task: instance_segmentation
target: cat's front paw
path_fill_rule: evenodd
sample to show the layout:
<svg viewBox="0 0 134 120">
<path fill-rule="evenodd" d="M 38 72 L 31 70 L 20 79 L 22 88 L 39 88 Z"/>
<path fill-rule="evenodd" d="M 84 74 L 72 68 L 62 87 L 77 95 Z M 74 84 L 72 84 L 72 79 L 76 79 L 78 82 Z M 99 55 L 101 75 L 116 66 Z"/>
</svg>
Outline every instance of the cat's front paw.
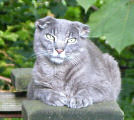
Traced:
<svg viewBox="0 0 134 120">
<path fill-rule="evenodd" d="M 93 102 L 92 98 L 85 98 L 80 96 L 78 97 L 72 97 L 69 101 L 67 106 L 71 108 L 79 108 L 86 107 L 93 104 Z"/>
<path fill-rule="evenodd" d="M 56 106 L 62 106 L 66 105 L 67 101 L 67 98 L 65 96 L 61 96 L 58 94 L 52 94 L 50 93 L 49 95 L 45 96 L 45 95 L 41 97 L 42 102 L 43 102 L 49 105 Z"/>
</svg>

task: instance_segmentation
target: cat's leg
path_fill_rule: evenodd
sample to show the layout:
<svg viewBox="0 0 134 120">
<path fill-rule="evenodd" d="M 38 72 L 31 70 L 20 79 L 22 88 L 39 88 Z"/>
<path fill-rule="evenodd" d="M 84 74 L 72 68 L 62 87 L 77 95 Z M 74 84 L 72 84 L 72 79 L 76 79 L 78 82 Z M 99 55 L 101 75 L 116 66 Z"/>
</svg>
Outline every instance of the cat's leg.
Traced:
<svg viewBox="0 0 134 120">
<path fill-rule="evenodd" d="M 77 94 L 69 98 L 68 101 L 67 106 L 71 108 L 77 108 L 86 107 L 93 104 L 93 101 L 92 96 L 91 98 L 86 90 L 80 90 Z"/>
<path fill-rule="evenodd" d="M 79 90 L 71 97 L 70 98 L 68 103 L 68 107 L 73 108 L 77 108 L 86 107 L 93 104 L 94 103 L 105 101 L 108 101 L 115 100 L 114 98 L 113 89 L 110 83 L 108 82 L 104 82 L 106 83 L 101 84 L 103 83 L 98 83 L 95 85 L 90 86 Z"/>
<path fill-rule="evenodd" d="M 34 99 L 38 99 L 45 103 L 49 105 L 58 106 L 62 106 L 66 105 L 67 101 L 67 99 L 65 95 L 63 93 L 57 92 L 51 89 L 35 89 L 34 94 Z"/>
<path fill-rule="evenodd" d="M 66 105 L 67 100 L 65 95 L 62 93 L 54 91 L 50 89 L 39 89 L 35 86 L 37 85 L 35 85 L 31 82 L 28 86 L 27 98 L 30 99 L 36 99 L 40 100 L 45 103 L 50 105 L 57 106 L 62 106 Z"/>
</svg>

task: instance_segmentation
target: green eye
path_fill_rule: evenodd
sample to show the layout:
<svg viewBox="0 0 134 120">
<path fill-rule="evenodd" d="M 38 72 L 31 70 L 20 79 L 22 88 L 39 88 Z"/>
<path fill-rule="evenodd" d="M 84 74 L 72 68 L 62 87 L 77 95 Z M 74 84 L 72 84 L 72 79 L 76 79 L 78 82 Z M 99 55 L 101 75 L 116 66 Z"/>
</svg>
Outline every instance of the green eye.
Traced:
<svg viewBox="0 0 134 120">
<path fill-rule="evenodd" d="M 46 39 L 53 41 L 55 40 L 55 37 L 49 34 L 47 34 L 45 35 Z"/>
<path fill-rule="evenodd" d="M 77 39 L 76 41 L 76 38 L 70 38 L 69 40 L 68 38 L 68 43 L 76 43 Z"/>
</svg>

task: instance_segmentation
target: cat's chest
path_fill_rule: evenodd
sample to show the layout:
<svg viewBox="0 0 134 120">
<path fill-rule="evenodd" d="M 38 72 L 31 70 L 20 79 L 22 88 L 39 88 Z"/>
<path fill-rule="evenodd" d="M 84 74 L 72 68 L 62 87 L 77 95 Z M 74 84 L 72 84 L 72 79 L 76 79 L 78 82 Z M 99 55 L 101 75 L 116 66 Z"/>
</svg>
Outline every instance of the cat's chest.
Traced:
<svg viewBox="0 0 134 120">
<path fill-rule="evenodd" d="M 53 76 L 55 79 L 64 80 L 65 73 L 65 69 L 62 67 L 54 67 L 53 70 Z"/>
<path fill-rule="evenodd" d="M 42 66 L 42 74 L 43 72 L 42 76 L 42 80 L 45 82 L 46 82 L 51 85 L 52 89 L 53 88 L 59 89 L 58 88 L 60 89 L 61 87 L 62 89 L 65 83 L 64 84 L 65 81 L 64 80 L 65 76 L 64 78 L 65 74 L 65 69 L 61 67 L 54 66 L 44 65 L 46 66 Z"/>
<path fill-rule="evenodd" d="M 54 80 L 52 79 L 63 80 L 64 78 L 66 69 L 65 71 L 65 67 L 61 66 L 52 65 L 44 64 L 46 65 L 42 65 L 41 68 L 43 75 L 42 73 L 43 76 L 48 78 L 49 79 Z"/>
</svg>

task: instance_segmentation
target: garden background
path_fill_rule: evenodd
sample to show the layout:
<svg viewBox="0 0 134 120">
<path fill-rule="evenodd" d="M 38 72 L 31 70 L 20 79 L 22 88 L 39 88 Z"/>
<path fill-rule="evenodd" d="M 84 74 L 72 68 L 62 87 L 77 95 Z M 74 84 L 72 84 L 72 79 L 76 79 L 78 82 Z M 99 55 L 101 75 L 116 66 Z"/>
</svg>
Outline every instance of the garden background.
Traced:
<svg viewBox="0 0 134 120">
<path fill-rule="evenodd" d="M 34 62 L 35 60 L 35 56 L 33 52 L 33 37 L 35 28 L 34 23 L 37 19 L 44 17 L 48 15 L 58 18 L 62 18 L 74 21 L 79 21 L 89 25 L 91 31 L 90 38 L 103 52 L 107 52 L 114 56 L 118 62 L 121 70 L 122 80 L 122 88 L 120 96 L 118 102 L 125 114 L 125 120 L 134 120 L 134 0 L 0 0 L 0 92 L 11 91 L 15 91 L 11 84 L 10 75 L 12 69 L 17 68 L 33 67 Z M 11 120 L 11 119 L 3 119 L 6 120 Z M 17 119 L 12 119 L 12 120 L 16 120 Z"/>
</svg>

